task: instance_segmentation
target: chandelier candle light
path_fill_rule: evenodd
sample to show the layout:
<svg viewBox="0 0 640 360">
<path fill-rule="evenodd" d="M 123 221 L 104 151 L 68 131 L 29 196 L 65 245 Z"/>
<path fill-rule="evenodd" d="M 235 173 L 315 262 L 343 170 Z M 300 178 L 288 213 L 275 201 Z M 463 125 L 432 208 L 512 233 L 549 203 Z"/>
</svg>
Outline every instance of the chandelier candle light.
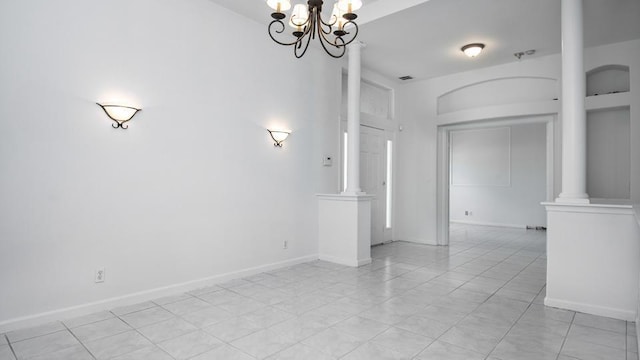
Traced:
<svg viewBox="0 0 640 360">
<path fill-rule="evenodd" d="M 294 29 L 292 33 L 294 41 L 282 41 L 275 38 L 285 32 L 286 27 L 283 21 L 286 17 L 284 12 L 291 8 L 291 0 L 267 0 L 267 4 L 276 11 L 271 14 L 272 20 L 268 27 L 269 36 L 278 44 L 288 46 L 294 46 L 294 55 L 300 59 L 306 52 L 312 39 L 317 37 L 324 50 L 332 57 L 339 58 L 345 54 L 347 45 L 354 41 L 358 33 L 358 27 L 354 20 L 358 17 L 354 12 L 362 6 L 362 0 L 338 0 L 333 6 L 333 11 L 328 21 L 322 19 L 323 0 L 308 0 L 306 5 L 297 3 L 293 8 L 288 24 Z"/>
</svg>

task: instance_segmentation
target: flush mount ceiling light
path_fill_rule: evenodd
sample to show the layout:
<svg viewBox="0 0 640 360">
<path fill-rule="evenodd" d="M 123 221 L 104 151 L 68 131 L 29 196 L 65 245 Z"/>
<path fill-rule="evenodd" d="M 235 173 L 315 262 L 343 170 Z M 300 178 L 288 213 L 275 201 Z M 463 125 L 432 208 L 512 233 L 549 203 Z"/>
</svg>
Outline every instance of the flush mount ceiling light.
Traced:
<svg viewBox="0 0 640 360">
<path fill-rule="evenodd" d="M 268 130 L 269 134 L 270 133 L 271 137 L 274 141 L 274 146 L 279 147 L 283 147 L 282 143 L 287 139 L 290 134 L 291 133 L 287 131 L 275 130 Z"/>
<path fill-rule="evenodd" d="M 477 56 L 481 53 L 485 46 L 484 44 L 480 43 L 471 43 L 473 44 L 468 44 L 462 47 L 460 51 L 464 52 L 467 56 L 472 58 Z"/>
<path fill-rule="evenodd" d="M 121 105 L 109 104 L 103 104 L 97 103 L 104 111 L 110 119 L 116 122 L 111 126 L 114 128 L 118 128 L 127 129 L 128 127 L 127 122 L 131 120 L 140 109 L 133 107 Z"/>
<path fill-rule="evenodd" d="M 306 52 L 312 39 L 317 37 L 325 52 L 335 58 L 340 58 L 345 54 L 347 45 L 354 41 L 358 33 L 358 25 L 353 21 L 358 17 L 354 12 L 362 6 L 362 0 L 337 0 L 333 6 L 333 11 L 328 21 L 322 19 L 323 0 L 308 0 L 306 5 L 302 4 L 295 4 L 288 22 L 293 29 L 293 41 L 275 39 L 285 32 L 286 25 L 283 21 L 287 16 L 284 12 L 291 8 L 291 0 L 267 0 L 267 4 L 276 11 L 271 14 L 272 20 L 268 27 L 268 32 L 273 41 L 281 45 L 293 46 L 295 58 L 301 58 Z"/>
</svg>

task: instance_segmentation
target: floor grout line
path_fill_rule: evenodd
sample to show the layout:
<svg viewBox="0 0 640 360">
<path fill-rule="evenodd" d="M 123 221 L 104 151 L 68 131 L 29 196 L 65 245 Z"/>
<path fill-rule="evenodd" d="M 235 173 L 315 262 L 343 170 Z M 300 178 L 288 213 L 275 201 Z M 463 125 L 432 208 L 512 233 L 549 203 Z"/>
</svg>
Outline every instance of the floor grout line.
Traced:
<svg viewBox="0 0 640 360">
<path fill-rule="evenodd" d="M 5 332 L 3 335 L 8 346 L 15 359 L 18 359 L 18 357 L 11 343 L 8 338 L 8 337 Z"/>
<path fill-rule="evenodd" d="M 87 352 L 93 359 L 96 359 L 97 358 L 86 346 L 76 335 L 64 322 L 61 322 L 62 324 L 65 328 L 78 342 Z"/>
<path fill-rule="evenodd" d="M 546 236 L 521 230 L 490 229 L 469 226 L 452 229 L 450 248 L 397 241 L 373 248 L 371 266 L 356 270 L 319 261 L 313 261 L 267 272 L 253 275 L 250 280 L 244 278 L 223 284 L 209 292 L 196 295 L 184 293 L 190 297 L 161 305 L 152 300 L 151 304 L 172 314 L 172 319 L 188 320 L 164 307 L 177 301 L 196 299 L 207 302 L 211 308 L 228 311 L 213 302 L 224 300 L 223 304 L 247 300 L 259 303 L 261 308 L 245 312 L 255 306 L 251 303 L 234 305 L 229 319 L 222 319 L 206 325 L 194 325 L 197 329 L 172 337 L 166 341 L 199 331 L 221 342 L 203 353 L 226 347 L 231 352 L 249 355 L 267 343 L 252 343 L 256 339 L 269 339 L 263 336 L 248 338 L 259 332 L 273 329 L 279 342 L 272 356 L 285 352 L 293 346 L 308 346 L 303 341 L 330 329 L 341 332 L 339 325 L 358 316 L 380 324 L 382 330 L 369 337 L 365 328 L 344 332 L 358 338 L 358 345 L 339 359 L 370 353 L 367 343 L 398 353 L 397 345 L 375 340 L 390 329 L 398 329 L 400 333 L 390 332 L 393 336 L 415 334 L 428 341 L 414 343 L 419 350 L 412 355 L 405 349 L 406 356 L 422 359 L 433 345 L 440 342 L 435 351 L 445 345 L 461 351 L 480 352 L 483 359 L 488 359 L 532 309 L 538 311 L 541 306 L 539 299 L 546 291 Z M 252 312 L 262 316 L 258 329 L 227 342 L 203 329 L 233 319 L 241 319 Z M 495 326 L 493 335 L 475 337 L 478 346 L 464 342 L 467 333 L 454 332 L 445 341 L 440 339 L 467 320 L 470 329 Z M 110 315 L 128 325 L 139 336 L 167 355 L 172 355 L 122 318 L 151 308 L 144 308 L 117 316 L 111 309 Z M 572 312 L 566 331 L 552 333 L 563 338 L 555 358 L 559 359 L 577 315 Z M 283 323 L 296 319 L 303 322 L 308 315 L 317 320 L 325 318 L 318 326 L 292 323 L 278 328 Z M 484 325 L 483 319 L 490 319 L 496 311 L 501 312 L 504 305 L 510 310 L 492 325 Z M 224 333 L 238 333 L 230 321 L 213 332 L 228 338 Z M 226 291 L 235 298 L 212 296 L 211 302 L 199 297 L 218 291 Z M 160 314 L 151 313 L 148 326 L 165 321 Z M 96 357 L 66 324 L 62 324 L 92 357 Z M 544 331 L 545 326 L 528 320 L 522 323 L 535 326 L 534 335 Z M 625 351 L 628 358 L 629 325 L 625 322 Z M 280 292 L 286 296 L 274 298 L 267 293 L 273 291 Z M 285 320 L 271 310 L 290 314 Z M 430 327 L 428 318 L 443 324 Z M 13 354 L 17 358 L 8 337 L 4 334 Z M 406 328 L 398 326 L 407 319 Z M 377 307 L 390 313 L 376 312 Z M 410 320 L 422 313 L 424 317 Z M 306 331 L 303 339 L 299 331 Z M 85 324 L 94 324 L 109 318 Z M 487 338 L 488 344 L 479 343 Z"/>
</svg>

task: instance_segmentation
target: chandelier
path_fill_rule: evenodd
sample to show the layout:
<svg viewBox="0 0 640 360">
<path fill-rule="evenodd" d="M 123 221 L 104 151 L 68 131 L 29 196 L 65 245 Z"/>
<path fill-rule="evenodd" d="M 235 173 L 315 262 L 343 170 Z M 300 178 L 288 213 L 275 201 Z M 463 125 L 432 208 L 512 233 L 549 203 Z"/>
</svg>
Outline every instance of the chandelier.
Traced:
<svg viewBox="0 0 640 360">
<path fill-rule="evenodd" d="M 354 12 L 362 6 L 362 0 L 337 0 L 333 7 L 333 11 L 328 21 L 322 19 L 323 0 L 308 0 L 307 4 L 295 4 L 288 22 L 289 26 L 293 28 L 293 41 L 283 41 L 276 39 L 285 32 L 286 27 L 283 21 L 286 17 L 284 12 L 291 8 L 291 0 L 267 0 L 267 4 L 276 11 L 271 14 L 272 20 L 268 27 L 269 36 L 278 44 L 288 46 L 293 46 L 295 58 L 301 58 L 306 52 L 312 39 L 317 37 L 324 50 L 332 57 L 339 58 L 345 54 L 347 45 L 354 41 L 358 33 L 358 27 L 354 20 L 358 17 Z"/>
</svg>

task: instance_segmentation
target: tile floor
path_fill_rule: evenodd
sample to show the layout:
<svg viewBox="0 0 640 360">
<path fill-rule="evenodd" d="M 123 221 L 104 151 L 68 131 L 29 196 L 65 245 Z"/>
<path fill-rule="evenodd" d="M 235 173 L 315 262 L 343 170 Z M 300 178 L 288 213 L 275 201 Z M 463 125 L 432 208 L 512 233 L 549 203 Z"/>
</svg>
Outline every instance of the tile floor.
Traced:
<svg viewBox="0 0 640 360">
<path fill-rule="evenodd" d="M 0 359 L 41 359 L 54 360 L 115 359 L 190 360 L 313 359 L 375 360 L 380 359 L 543 360 L 547 359 L 568 360 L 638 360 L 634 323 L 543 307 L 546 262 L 544 232 L 457 225 L 451 228 L 451 247 L 437 247 L 397 242 L 373 248 L 374 263 L 357 269 L 316 261 L 257 275 L 184 294 L 0 335 Z"/>
</svg>

